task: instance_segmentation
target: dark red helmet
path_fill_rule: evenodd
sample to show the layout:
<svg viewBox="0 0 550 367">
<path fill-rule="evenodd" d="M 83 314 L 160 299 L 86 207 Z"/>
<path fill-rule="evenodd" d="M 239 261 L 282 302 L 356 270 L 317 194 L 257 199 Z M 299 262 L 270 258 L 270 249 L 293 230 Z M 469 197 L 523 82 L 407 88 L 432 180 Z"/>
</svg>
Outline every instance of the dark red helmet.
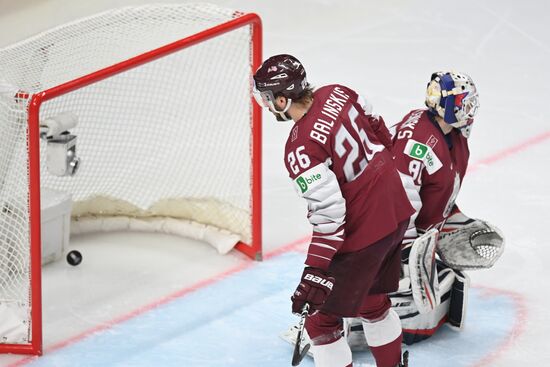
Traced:
<svg viewBox="0 0 550 367">
<path fill-rule="evenodd" d="M 261 92 L 267 91 L 271 91 L 274 97 L 282 95 L 288 98 L 295 99 L 299 98 L 307 86 L 306 73 L 304 68 L 298 59 L 290 55 L 284 54 L 273 56 L 264 61 L 260 68 L 255 72 L 254 79 L 256 89 Z"/>
<path fill-rule="evenodd" d="M 307 82 L 305 70 L 300 62 L 295 57 L 285 54 L 273 56 L 264 61 L 253 77 L 254 81 L 254 86 L 253 90 L 256 101 L 262 106 L 268 108 L 273 112 L 278 115 L 278 120 L 288 120 L 289 118 L 286 112 L 290 106 L 291 100 L 300 98 L 304 91 L 309 85 Z M 281 111 L 277 110 L 274 105 L 274 99 L 280 95 L 289 99 L 285 108 Z"/>
</svg>

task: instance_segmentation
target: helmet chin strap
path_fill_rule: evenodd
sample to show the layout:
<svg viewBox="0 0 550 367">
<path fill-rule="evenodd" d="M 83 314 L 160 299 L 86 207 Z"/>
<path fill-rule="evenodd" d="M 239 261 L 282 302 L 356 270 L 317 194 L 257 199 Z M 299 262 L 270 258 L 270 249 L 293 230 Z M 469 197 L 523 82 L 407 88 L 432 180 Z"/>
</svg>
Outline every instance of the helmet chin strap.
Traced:
<svg viewBox="0 0 550 367">
<path fill-rule="evenodd" d="M 276 109 L 273 103 L 274 102 L 270 102 L 270 110 L 275 114 L 276 120 L 281 122 L 293 120 L 292 119 L 289 114 L 288 116 L 287 110 L 288 111 L 291 105 L 293 99 L 287 98 L 287 101 L 285 106 L 283 110 L 280 111 Z"/>
<path fill-rule="evenodd" d="M 459 128 L 459 129 L 467 125 L 467 121 L 459 121 L 452 123 L 447 123 L 450 125 L 455 128 Z"/>
</svg>

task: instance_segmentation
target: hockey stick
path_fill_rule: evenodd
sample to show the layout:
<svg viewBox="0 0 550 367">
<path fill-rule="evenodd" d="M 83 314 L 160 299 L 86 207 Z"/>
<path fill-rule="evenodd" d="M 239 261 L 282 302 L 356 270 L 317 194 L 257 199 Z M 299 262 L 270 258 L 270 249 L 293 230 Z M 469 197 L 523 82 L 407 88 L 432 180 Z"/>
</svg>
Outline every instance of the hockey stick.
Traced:
<svg viewBox="0 0 550 367">
<path fill-rule="evenodd" d="M 302 335 L 304 330 L 305 320 L 308 314 L 309 310 L 309 305 L 307 302 L 302 309 L 301 316 L 299 324 L 299 328 L 294 348 L 292 360 L 292 366 L 298 366 L 306 355 L 310 348 L 310 343 L 306 344 L 304 348 L 300 352 L 300 348 L 302 340 Z"/>
</svg>

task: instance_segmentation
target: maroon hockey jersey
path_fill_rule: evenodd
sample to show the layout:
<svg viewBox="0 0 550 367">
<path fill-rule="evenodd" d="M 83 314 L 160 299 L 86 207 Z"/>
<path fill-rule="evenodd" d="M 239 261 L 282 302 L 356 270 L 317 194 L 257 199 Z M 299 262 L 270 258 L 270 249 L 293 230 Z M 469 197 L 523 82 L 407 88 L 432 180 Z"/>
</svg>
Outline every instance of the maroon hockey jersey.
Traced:
<svg viewBox="0 0 550 367">
<path fill-rule="evenodd" d="M 285 149 L 285 165 L 299 195 L 307 200 L 309 212 L 308 218 L 313 227 L 313 234 L 306 261 L 307 265 L 327 269 L 335 253 L 353 252 L 364 248 L 383 238 L 395 230 L 400 222 L 407 220 L 414 212 L 406 195 L 391 153 L 391 137 L 382 119 L 373 115 L 369 106 L 352 89 L 339 85 L 330 85 L 315 90 L 312 108 L 292 127 Z"/>
<path fill-rule="evenodd" d="M 463 179 L 466 172 L 469 156 L 468 141 L 458 129 L 452 129 L 450 133 L 445 135 L 431 114 L 426 109 L 412 110 L 403 120 L 392 128 L 394 144 L 393 151 L 396 156 L 396 163 L 399 171 L 409 179 L 406 184 L 407 194 L 415 210 L 405 237 L 405 244 L 412 242 L 417 235 L 417 230 L 424 231 L 432 227 L 441 228 L 453 208 Z"/>
</svg>

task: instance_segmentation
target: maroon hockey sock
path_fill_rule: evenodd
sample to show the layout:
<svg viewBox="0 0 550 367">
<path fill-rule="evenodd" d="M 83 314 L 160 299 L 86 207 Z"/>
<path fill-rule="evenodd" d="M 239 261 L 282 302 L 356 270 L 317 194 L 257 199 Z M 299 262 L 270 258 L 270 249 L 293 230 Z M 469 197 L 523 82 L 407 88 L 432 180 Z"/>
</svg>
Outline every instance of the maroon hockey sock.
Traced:
<svg viewBox="0 0 550 367">
<path fill-rule="evenodd" d="M 376 361 L 376 367 L 394 367 L 398 366 L 401 361 L 401 353 L 402 333 L 398 338 L 391 342 L 387 344 L 375 347 L 369 347 Z"/>
</svg>

